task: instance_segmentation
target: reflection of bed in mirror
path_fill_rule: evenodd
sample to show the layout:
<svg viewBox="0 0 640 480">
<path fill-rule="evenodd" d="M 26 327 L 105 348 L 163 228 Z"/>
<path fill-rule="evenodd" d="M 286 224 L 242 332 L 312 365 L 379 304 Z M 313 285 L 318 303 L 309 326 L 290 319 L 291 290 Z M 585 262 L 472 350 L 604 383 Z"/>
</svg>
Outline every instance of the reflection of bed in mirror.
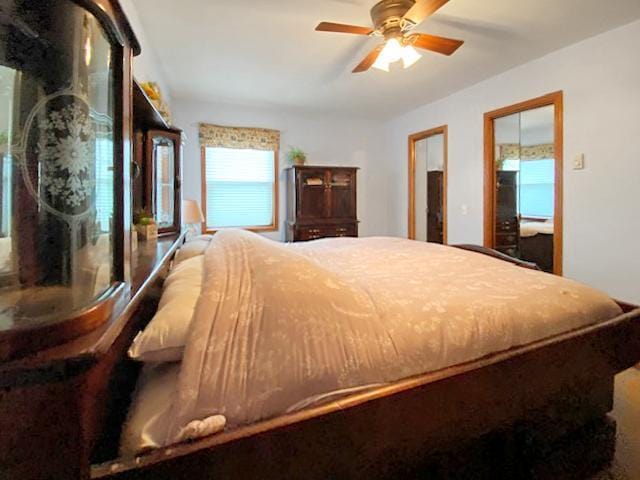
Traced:
<svg viewBox="0 0 640 480">
<path fill-rule="evenodd" d="M 520 219 L 520 258 L 537 264 L 543 270 L 547 272 L 553 272 L 553 240 L 554 226 L 552 220 L 540 221 L 541 220 Z"/>
</svg>

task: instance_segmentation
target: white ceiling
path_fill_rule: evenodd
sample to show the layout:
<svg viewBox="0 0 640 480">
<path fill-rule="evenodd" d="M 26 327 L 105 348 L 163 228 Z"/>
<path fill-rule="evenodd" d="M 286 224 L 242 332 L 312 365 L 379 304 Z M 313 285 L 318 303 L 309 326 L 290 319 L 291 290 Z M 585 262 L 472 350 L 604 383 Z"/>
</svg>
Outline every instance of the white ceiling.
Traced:
<svg viewBox="0 0 640 480">
<path fill-rule="evenodd" d="M 355 75 L 350 71 L 373 47 L 379 39 L 341 34 L 315 32 L 314 28 L 320 20 L 367 26 L 371 25 L 369 11 L 376 0 L 213 0 L 135 0 L 148 39 L 153 45 L 167 78 L 172 97 L 316 111 L 341 112 L 355 115 L 388 117 L 446 96 L 456 91 L 562 47 L 640 18 L 640 0 L 452 0 L 433 16 L 417 27 L 416 31 L 462 39 L 466 43 L 451 58 L 425 51 L 422 60 L 408 70 L 398 69 L 387 73 L 375 70 Z"/>
</svg>

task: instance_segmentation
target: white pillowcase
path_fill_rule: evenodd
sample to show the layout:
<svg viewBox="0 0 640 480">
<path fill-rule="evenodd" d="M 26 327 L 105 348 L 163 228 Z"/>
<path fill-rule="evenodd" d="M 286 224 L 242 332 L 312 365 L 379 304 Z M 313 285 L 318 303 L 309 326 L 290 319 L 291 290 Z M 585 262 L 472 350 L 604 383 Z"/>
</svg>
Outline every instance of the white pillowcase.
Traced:
<svg viewBox="0 0 640 480">
<path fill-rule="evenodd" d="M 145 329 L 136 336 L 128 352 L 131 358 L 145 362 L 168 362 L 181 361 L 194 310 L 202 288 L 203 266 L 203 254 L 182 261 L 173 268 L 165 281 L 163 291 L 157 312 Z"/>
<path fill-rule="evenodd" d="M 179 249 L 175 257 L 174 262 L 176 265 L 186 260 L 195 256 L 202 255 L 208 246 L 213 236 L 212 235 L 204 234 L 205 235 L 200 235 L 189 240 Z"/>
<path fill-rule="evenodd" d="M 155 364 L 149 363 L 144 365 L 138 381 L 121 435 L 120 454 L 124 456 L 133 456 L 139 454 L 143 451 L 160 447 L 164 443 L 169 423 L 169 416 L 171 412 L 173 395 L 176 387 L 180 370 L 180 363 L 169 363 Z"/>
</svg>

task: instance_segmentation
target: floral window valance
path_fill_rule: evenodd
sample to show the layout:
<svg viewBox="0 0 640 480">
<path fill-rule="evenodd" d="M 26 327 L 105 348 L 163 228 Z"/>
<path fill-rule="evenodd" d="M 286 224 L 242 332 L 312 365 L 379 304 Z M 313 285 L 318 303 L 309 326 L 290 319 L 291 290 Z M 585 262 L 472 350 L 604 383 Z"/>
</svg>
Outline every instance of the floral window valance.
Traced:
<svg viewBox="0 0 640 480">
<path fill-rule="evenodd" d="M 212 147 L 242 149 L 265 150 L 275 151 L 279 149 L 280 139 L 280 132 L 276 130 L 258 128 L 228 127 L 201 123 L 200 126 L 200 142 L 202 147 Z"/>
<path fill-rule="evenodd" d="M 521 146 L 518 144 L 501 144 L 499 147 L 499 156 L 498 160 L 512 159 L 531 160 L 538 160 L 555 158 L 555 148 L 554 144 L 545 144 L 529 146 Z"/>
</svg>

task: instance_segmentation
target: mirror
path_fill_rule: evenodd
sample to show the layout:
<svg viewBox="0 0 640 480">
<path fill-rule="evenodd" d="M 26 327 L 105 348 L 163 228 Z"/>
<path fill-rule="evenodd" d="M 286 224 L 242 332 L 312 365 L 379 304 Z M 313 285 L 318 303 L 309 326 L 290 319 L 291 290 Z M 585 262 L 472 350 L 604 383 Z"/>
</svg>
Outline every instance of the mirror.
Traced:
<svg viewBox="0 0 640 480">
<path fill-rule="evenodd" d="M 179 177 L 179 161 L 180 135 L 169 132 L 151 131 L 148 134 L 148 145 L 150 165 L 148 171 L 150 185 L 148 189 L 151 198 L 149 203 L 160 234 L 177 233 L 180 228 L 180 192 L 178 187 Z"/>
<path fill-rule="evenodd" d="M 534 263 L 541 269 L 550 273 L 559 273 L 561 266 L 560 254 L 561 222 L 561 206 L 558 201 L 561 186 L 557 183 L 561 173 L 559 166 L 560 140 L 556 123 L 556 106 L 553 102 L 542 106 L 531 105 L 527 108 L 491 119 L 491 168 L 494 172 L 493 179 L 491 204 L 484 206 L 491 211 L 491 247 L 510 256 Z"/>
<path fill-rule="evenodd" d="M 154 139 L 154 155 L 155 173 L 154 200 L 155 208 L 154 217 L 159 228 L 166 228 L 173 226 L 174 216 L 174 180 L 175 176 L 174 169 L 174 148 L 173 143 L 163 138 L 158 137 Z"/>
<path fill-rule="evenodd" d="M 447 149 L 447 130 L 445 126 L 412 135 L 409 139 L 409 238 L 416 240 L 442 244 L 446 242 L 446 177 Z"/>
</svg>

